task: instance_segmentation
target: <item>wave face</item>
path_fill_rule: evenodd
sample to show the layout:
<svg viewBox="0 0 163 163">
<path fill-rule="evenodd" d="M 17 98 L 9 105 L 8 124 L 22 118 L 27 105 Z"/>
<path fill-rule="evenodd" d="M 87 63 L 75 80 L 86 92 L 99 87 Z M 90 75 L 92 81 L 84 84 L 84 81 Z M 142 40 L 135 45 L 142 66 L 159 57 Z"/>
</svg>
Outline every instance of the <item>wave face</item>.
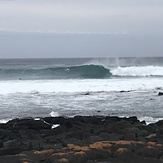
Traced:
<svg viewBox="0 0 163 163">
<path fill-rule="evenodd" d="M 21 79 L 25 80 L 42 79 L 80 79 L 103 78 L 107 78 L 111 76 L 110 70 L 100 65 L 81 65 L 79 66 L 69 66 L 57 67 L 39 68 L 33 68 L 35 69 L 27 68 L 9 69 L 0 69 L 0 74 L 1 78 L 6 79 Z"/>
<path fill-rule="evenodd" d="M 139 67 L 133 66 L 131 67 L 118 67 L 114 69 L 111 70 L 112 75 L 114 76 L 129 77 L 145 77 L 156 76 L 160 77 L 163 76 L 163 67 L 157 66 L 143 66 Z"/>
<path fill-rule="evenodd" d="M 100 65 L 95 65 L 91 64 L 89 65 L 69 66 L 52 67 L 38 68 L 21 68 L 7 69 L 9 68 L 4 69 L 0 69 L 0 79 L 6 79 L 6 80 L 10 79 L 19 80 L 17 79 L 27 80 L 56 79 L 103 79 L 121 77 L 155 77 L 153 76 L 159 77 L 163 77 L 163 67 L 159 66 L 142 66 L 136 67 L 138 66 L 124 67 L 107 67 Z"/>
</svg>

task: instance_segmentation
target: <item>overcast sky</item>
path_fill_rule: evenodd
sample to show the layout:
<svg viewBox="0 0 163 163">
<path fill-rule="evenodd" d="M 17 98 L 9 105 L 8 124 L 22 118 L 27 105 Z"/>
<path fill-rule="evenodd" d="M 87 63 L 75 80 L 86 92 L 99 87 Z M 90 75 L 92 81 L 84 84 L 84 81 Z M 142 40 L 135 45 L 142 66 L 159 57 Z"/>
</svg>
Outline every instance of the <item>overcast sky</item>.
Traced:
<svg viewBox="0 0 163 163">
<path fill-rule="evenodd" d="M 51 57 L 102 57 L 125 56 L 163 56 L 162 48 L 163 46 L 163 0 L 0 0 L 0 58 L 6 58 Z"/>
</svg>

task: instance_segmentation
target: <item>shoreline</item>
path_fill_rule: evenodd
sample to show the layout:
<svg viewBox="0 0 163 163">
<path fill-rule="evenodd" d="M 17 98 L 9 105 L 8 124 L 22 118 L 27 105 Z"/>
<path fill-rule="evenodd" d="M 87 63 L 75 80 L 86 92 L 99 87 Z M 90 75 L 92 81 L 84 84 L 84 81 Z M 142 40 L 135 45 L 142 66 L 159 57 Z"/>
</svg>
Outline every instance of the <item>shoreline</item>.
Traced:
<svg viewBox="0 0 163 163">
<path fill-rule="evenodd" d="M 76 116 L 72 118 L 58 117 L 48 117 L 37 119 L 31 118 L 15 119 L 11 120 L 6 123 L 0 123 L 0 162 L 7 163 L 27 162 L 30 163 L 36 162 L 45 163 L 58 163 L 62 162 L 69 163 L 100 163 L 104 162 L 115 163 L 134 163 L 139 162 L 145 163 L 150 161 L 150 163 L 161 163 L 163 160 L 163 119 L 155 123 L 147 124 L 143 121 L 138 120 L 137 117 L 128 117 L 130 118 L 113 116 Z"/>
<path fill-rule="evenodd" d="M 46 117 L 56 118 L 57 117 L 64 117 L 66 119 L 70 119 L 76 117 L 105 117 L 103 118 L 108 117 L 113 117 L 126 118 L 133 117 L 131 116 L 120 116 L 112 114 L 105 116 L 102 113 L 101 115 L 99 114 L 95 115 L 97 114 L 93 115 L 79 115 L 69 116 L 59 115 L 58 113 L 54 113 L 54 117 L 52 112 L 52 115 L 50 112 L 49 116 L 41 117 L 29 117 L 31 116 L 26 117 L 22 117 L 8 118 L 0 119 L 0 124 L 5 124 L 10 121 L 17 119 L 29 119 L 40 120 L 45 118 Z M 161 120 L 163 120 L 163 117 L 153 117 L 149 116 L 139 117 L 135 116 L 140 122 L 144 121 L 146 124 L 147 125 L 151 124 L 156 123 Z"/>
</svg>

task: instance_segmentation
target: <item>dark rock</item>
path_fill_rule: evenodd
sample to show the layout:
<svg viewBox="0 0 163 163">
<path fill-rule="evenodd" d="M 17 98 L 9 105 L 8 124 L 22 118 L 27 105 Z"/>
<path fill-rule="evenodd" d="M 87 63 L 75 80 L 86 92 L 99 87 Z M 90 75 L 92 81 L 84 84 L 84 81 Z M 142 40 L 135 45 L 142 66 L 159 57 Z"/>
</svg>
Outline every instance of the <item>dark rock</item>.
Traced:
<svg viewBox="0 0 163 163">
<path fill-rule="evenodd" d="M 163 128 L 162 127 L 158 129 L 156 133 L 157 141 L 159 143 L 163 143 Z"/>
<path fill-rule="evenodd" d="M 72 155 L 69 156 L 68 159 L 70 163 L 82 163 L 87 162 L 87 160 L 86 153 L 83 151 L 79 151 L 77 152 L 76 152 Z"/>
<path fill-rule="evenodd" d="M 160 126 L 158 127 L 162 126 L 163 128 L 163 120 L 158 120 L 160 121 L 156 122 L 156 125 Z"/>
<path fill-rule="evenodd" d="M 83 95 L 91 95 L 89 94 L 91 93 L 87 92 Z"/>
<path fill-rule="evenodd" d="M 103 139 L 99 136 L 90 136 L 87 140 L 86 138 L 87 144 L 93 143 L 98 141 L 102 141 Z"/>
<path fill-rule="evenodd" d="M 87 163 L 97 163 L 97 161 L 89 160 L 88 159 Z"/>
<path fill-rule="evenodd" d="M 0 148 L 4 147 L 3 146 L 3 140 L 0 139 Z"/>
<path fill-rule="evenodd" d="M 124 135 L 124 140 L 136 140 L 135 134 L 131 133 L 128 133 Z"/>
<path fill-rule="evenodd" d="M 148 131 L 148 132 L 152 134 L 156 133 L 157 128 L 158 130 L 158 125 L 156 124 L 150 124 L 148 125 L 144 128 L 144 129 Z"/>
<path fill-rule="evenodd" d="M 62 117 L 47 117 L 43 118 L 44 121 L 50 124 L 64 124 L 66 120 L 66 118 Z"/>
<path fill-rule="evenodd" d="M 58 140 L 62 145 L 63 147 L 67 147 L 67 145 L 63 140 L 59 139 Z"/>
<path fill-rule="evenodd" d="M 37 140 L 33 140 L 29 142 L 28 146 L 28 150 L 41 150 L 42 148 L 42 143 L 44 142 Z"/>
<path fill-rule="evenodd" d="M 132 133 L 133 137 L 136 137 L 137 135 L 140 131 L 138 128 L 134 127 L 130 128 L 124 128 L 122 131 L 124 135 L 130 135 L 130 137 Z"/>
<path fill-rule="evenodd" d="M 139 121 L 136 116 L 132 116 L 132 117 L 127 118 L 127 120 L 132 122 L 133 123 L 139 122 Z"/>
<path fill-rule="evenodd" d="M 42 120 L 35 120 L 31 118 L 32 119 L 17 119 L 7 122 L 7 123 L 6 125 L 12 128 L 19 129 L 51 129 L 51 125 L 47 123 Z"/>
<path fill-rule="evenodd" d="M 2 139 L 6 133 L 4 129 L 0 129 L 0 139 Z"/>
<path fill-rule="evenodd" d="M 19 163 L 20 161 L 19 156 L 11 156 L 7 155 L 9 156 L 2 156 L 4 157 L 0 156 L 0 162 L 3 163 Z"/>
<path fill-rule="evenodd" d="M 149 132 L 145 130 L 139 130 L 137 133 L 137 137 L 143 136 L 141 137 L 147 137 L 149 134 Z"/>
<path fill-rule="evenodd" d="M 102 132 L 98 135 L 102 138 L 102 140 L 116 141 L 123 139 L 123 134 L 110 133 Z"/>
<path fill-rule="evenodd" d="M 159 92 L 158 95 L 158 96 L 162 96 L 163 94 L 163 92 Z"/>
<path fill-rule="evenodd" d="M 69 139 L 65 139 L 63 140 L 67 146 L 67 144 L 75 144 L 81 146 L 88 144 L 88 143 L 85 142 L 85 140 L 80 140 L 75 138 L 71 138 Z M 63 145 L 62 144 L 62 146 L 63 146 Z"/>
<path fill-rule="evenodd" d="M 65 138 L 69 139 L 70 138 L 74 138 L 82 140 L 83 136 L 83 132 L 79 130 L 75 130 L 66 134 Z"/>
<path fill-rule="evenodd" d="M 114 155 L 114 157 L 118 158 L 117 157 L 119 158 L 126 157 L 131 157 L 132 153 L 129 149 L 125 148 L 118 148 Z"/>
<path fill-rule="evenodd" d="M 0 125 L 0 129 L 6 129 L 7 128 L 6 125 L 7 124 L 1 123 Z"/>
<path fill-rule="evenodd" d="M 115 116 L 108 116 L 106 117 L 105 118 L 105 122 L 110 123 L 118 122 L 118 121 L 122 120 L 122 118 Z"/>
<path fill-rule="evenodd" d="M 10 163 L 6 161 L 1 161 L 9 158 L 14 158 L 12 163 L 23 162 L 27 162 L 31 163 L 34 162 L 51 163 L 66 162 L 70 163 L 91 162 L 99 162 L 130 163 L 130 162 L 134 163 L 139 162 L 139 163 L 156 162 L 160 163 L 163 158 L 162 152 L 163 150 L 163 120 L 156 123 L 147 125 L 139 121 L 136 117 L 122 118 L 114 116 L 113 117 L 105 116 L 77 116 L 73 118 L 57 117 L 47 117 L 36 121 L 32 118 L 20 119 L 15 119 L 5 124 L 0 128 L 0 162 Z M 54 124 L 59 124 L 58 128 L 50 128 Z M 53 152 L 49 152 L 46 150 L 53 150 Z M 10 157 L 6 155 L 16 155 Z"/>
<path fill-rule="evenodd" d="M 14 147 L 16 148 L 12 147 L 14 148 L 10 147 L 3 147 L 5 148 L 1 148 L 0 151 L 0 155 L 12 155 L 19 154 L 19 153 L 24 151 L 25 149 L 20 148 L 22 147 Z"/>
<path fill-rule="evenodd" d="M 130 91 L 126 91 L 122 90 L 122 91 L 119 92 L 121 93 L 128 92 L 132 92 Z"/>
<path fill-rule="evenodd" d="M 144 157 L 158 158 L 158 153 L 159 153 L 158 149 L 155 148 L 150 146 L 145 146 L 145 147 L 137 149 L 136 150 L 135 152 L 137 156 L 138 155 Z"/>
<path fill-rule="evenodd" d="M 85 151 L 87 159 L 88 160 L 102 160 L 107 159 L 111 157 L 111 152 L 108 150 L 102 150 L 96 149 L 93 149 Z"/>
</svg>

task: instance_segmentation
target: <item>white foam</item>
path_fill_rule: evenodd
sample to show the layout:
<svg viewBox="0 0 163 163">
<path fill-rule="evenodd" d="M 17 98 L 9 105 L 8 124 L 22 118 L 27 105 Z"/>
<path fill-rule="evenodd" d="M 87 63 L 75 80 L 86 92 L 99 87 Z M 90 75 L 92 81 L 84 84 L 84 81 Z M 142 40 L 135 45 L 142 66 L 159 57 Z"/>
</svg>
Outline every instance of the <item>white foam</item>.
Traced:
<svg viewBox="0 0 163 163">
<path fill-rule="evenodd" d="M 57 112 L 52 111 L 49 115 L 52 117 L 59 117 L 59 113 Z"/>
<path fill-rule="evenodd" d="M 34 120 L 39 121 L 41 119 L 39 118 L 34 118 Z"/>
<path fill-rule="evenodd" d="M 114 69 L 111 70 L 111 72 L 113 75 L 122 76 L 139 76 L 141 77 L 144 76 L 142 77 L 147 76 L 163 76 L 163 67 L 157 66 L 143 66 L 139 67 L 133 66 L 131 67 L 118 67 Z"/>
<path fill-rule="evenodd" d="M 142 117 L 138 119 L 141 121 L 143 121 L 143 120 L 147 123 L 145 124 L 155 123 L 159 121 L 159 120 L 163 120 L 163 118 L 157 118 L 145 116 L 146 117 Z"/>
<path fill-rule="evenodd" d="M 53 126 L 52 124 L 52 129 L 56 128 L 60 126 L 60 124 L 54 124 Z"/>
<path fill-rule="evenodd" d="M 126 79 L 122 78 L 124 79 L 99 79 L 93 80 L 95 79 L 79 80 L 50 80 L 40 81 L 42 80 L 34 81 L 0 81 L 0 87 L 1 89 L 0 94 L 3 95 L 15 93 L 26 93 L 33 94 L 33 92 L 46 93 L 76 93 L 87 92 L 108 91 L 118 91 L 125 90 L 123 91 L 132 90 L 140 90 L 155 89 L 159 87 L 163 89 L 163 85 L 162 78 L 138 78 Z"/>
<path fill-rule="evenodd" d="M 1 121 L 0 119 L 0 123 L 6 123 L 11 119 L 2 119 Z"/>
</svg>

